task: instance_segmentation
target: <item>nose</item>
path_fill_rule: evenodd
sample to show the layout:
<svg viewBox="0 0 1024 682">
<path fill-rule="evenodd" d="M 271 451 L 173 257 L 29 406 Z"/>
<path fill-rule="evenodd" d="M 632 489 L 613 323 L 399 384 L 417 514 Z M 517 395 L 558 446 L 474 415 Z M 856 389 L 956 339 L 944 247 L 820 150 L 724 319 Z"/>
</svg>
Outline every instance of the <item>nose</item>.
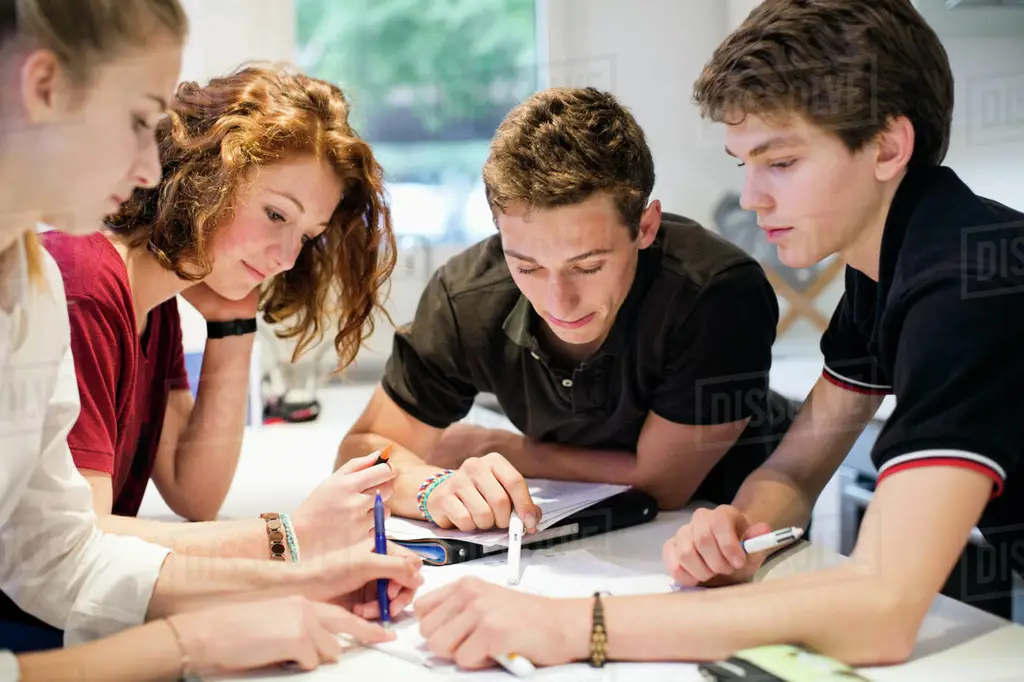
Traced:
<svg viewBox="0 0 1024 682">
<path fill-rule="evenodd" d="M 548 278 L 546 295 L 548 311 L 558 318 L 569 321 L 574 311 L 579 306 L 580 298 L 576 286 L 569 282 L 568 278 L 556 273 Z"/>
<path fill-rule="evenodd" d="M 161 180 L 162 170 L 155 135 L 148 135 L 138 151 L 133 170 L 133 181 L 138 187 L 151 188 L 156 187 Z"/>
<path fill-rule="evenodd" d="M 302 235 L 294 236 L 287 230 L 280 230 L 280 238 L 271 243 L 267 253 L 274 275 L 290 270 L 294 266 L 302 247 Z"/>
<path fill-rule="evenodd" d="M 745 174 L 743 189 L 740 196 L 740 204 L 743 209 L 747 210 L 756 211 L 763 210 L 770 207 L 772 202 L 770 195 L 766 190 L 760 175 L 756 170 L 748 167 Z"/>
</svg>

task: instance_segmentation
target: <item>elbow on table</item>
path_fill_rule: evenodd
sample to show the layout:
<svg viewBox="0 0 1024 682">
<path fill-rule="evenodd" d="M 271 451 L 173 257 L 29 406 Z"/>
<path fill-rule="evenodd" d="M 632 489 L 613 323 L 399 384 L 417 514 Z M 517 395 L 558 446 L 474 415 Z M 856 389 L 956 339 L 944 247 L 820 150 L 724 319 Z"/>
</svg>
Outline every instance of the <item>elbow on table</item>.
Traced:
<svg viewBox="0 0 1024 682">
<path fill-rule="evenodd" d="M 693 492 L 689 490 L 680 490 L 678 487 L 674 489 L 665 486 L 665 481 L 653 481 L 641 479 L 632 484 L 637 488 L 654 498 L 660 511 L 675 511 L 683 508 L 690 503 Z"/>
<path fill-rule="evenodd" d="M 908 602 L 904 595 L 892 595 L 888 597 L 876 594 L 874 599 L 866 599 L 868 610 L 863 615 L 858 628 L 859 636 L 841 632 L 843 624 L 839 624 L 840 647 L 843 651 L 839 658 L 852 665 L 861 666 L 886 666 L 904 663 L 912 656 L 927 607 Z"/>
<path fill-rule="evenodd" d="M 190 522 L 207 522 L 216 520 L 223 505 L 224 498 L 214 499 L 211 495 L 210 499 L 183 498 L 172 501 L 167 499 L 169 507 L 178 515 Z"/>
</svg>

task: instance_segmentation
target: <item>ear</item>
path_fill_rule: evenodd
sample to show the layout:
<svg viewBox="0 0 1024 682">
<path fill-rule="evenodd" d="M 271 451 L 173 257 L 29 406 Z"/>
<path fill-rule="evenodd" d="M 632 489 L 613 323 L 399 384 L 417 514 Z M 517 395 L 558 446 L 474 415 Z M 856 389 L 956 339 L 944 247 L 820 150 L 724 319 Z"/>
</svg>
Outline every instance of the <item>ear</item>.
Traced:
<svg viewBox="0 0 1024 682">
<path fill-rule="evenodd" d="M 641 217 L 636 241 L 639 248 L 642 249 L 648 248 L 653 242 L 657 235 L 661 222 L 661 215 L 662 213 L 660 201 L 654 200 L 644 211 Z"/>
<path fill-rule="evenodd" d="M 51 122 L 56 119 L 58 112 L 59 91 L 63 80 L 60 62 L 55 54 L 48 50 L 35 50 L 27 56 L 20 70 L 20 91 L 28 120 L 35 124 Z"/>
<path fill-rule="evenodd" d="M 914 150 L 915 132 L 912 124 L 906 116 L 900 116 L 890 120 L 885 129 L 880 132 L 877 141 L 876 178 L 883 182 L 888 181 L 896 177 L 909 163 Z"/>
</svg>

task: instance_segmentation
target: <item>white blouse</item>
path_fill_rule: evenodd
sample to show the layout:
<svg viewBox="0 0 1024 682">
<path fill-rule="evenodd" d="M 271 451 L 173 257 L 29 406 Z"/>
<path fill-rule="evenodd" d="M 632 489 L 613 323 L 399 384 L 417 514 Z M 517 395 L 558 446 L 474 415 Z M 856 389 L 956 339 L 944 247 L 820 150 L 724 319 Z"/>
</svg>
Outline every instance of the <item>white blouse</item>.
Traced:
<svg viewBox="0 0 1024 682">
<path fill-rule="evenodd" d="M 169 550 L 133 537 L 105 534 L 97 529 L 91 489 L 74 464 L 65 438 L 79 414 L 80 403 L 70 346 L 70 331 L 62 278 L 56 263 L 44 251 L 45 289 L 28 280 L 25 249 L 20 243 L 0 257 L 0 588 L 25 611 L 64 631 L 67 646 L 102 637 L 143 623 L 157 578 Z M 16 678 L 17 663 L 9 653 L 0 656 L 0 682 Z"/>
</svg>

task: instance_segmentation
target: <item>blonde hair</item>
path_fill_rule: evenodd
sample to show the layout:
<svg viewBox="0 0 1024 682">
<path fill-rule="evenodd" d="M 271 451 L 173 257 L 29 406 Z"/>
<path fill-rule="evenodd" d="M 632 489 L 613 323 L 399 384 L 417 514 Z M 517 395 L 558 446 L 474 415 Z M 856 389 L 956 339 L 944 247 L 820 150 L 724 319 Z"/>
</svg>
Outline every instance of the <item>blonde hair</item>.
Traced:
<svg viewBox="0 0 1024 682">
<path fill-rule="evenodd" d="M 188 28 L 188 20 L 179 0 L 0 0 L 0 48 L 14 41 L 26 50 L 42 49 L 52 51 L 67 72 L 70 80 L 80 86 L 89 83 L 96 68 L 115 59 L 126 50 L 145 47 L 156 35 L 169 36 L 184 43 Z M 30 279 L 39 286 L 44 286 L 41 246 L 34 232 L 26 232 L 22 238 L 27 254 Z"/>
<path fill-rule="evenodd" d="M 112 60 L 128 49 L 145 47 L 156 34 L 168 35 L 183 42 L 188 30 L 187 16 L 178 0 L 0 0 L 4 6 L 0 23 L 0 39 L 5 43 L 10 36 L 27 41 L 29 48 L 51 50 L 78 83 L 87 82 L 96 67 Z"/>
</svg>

